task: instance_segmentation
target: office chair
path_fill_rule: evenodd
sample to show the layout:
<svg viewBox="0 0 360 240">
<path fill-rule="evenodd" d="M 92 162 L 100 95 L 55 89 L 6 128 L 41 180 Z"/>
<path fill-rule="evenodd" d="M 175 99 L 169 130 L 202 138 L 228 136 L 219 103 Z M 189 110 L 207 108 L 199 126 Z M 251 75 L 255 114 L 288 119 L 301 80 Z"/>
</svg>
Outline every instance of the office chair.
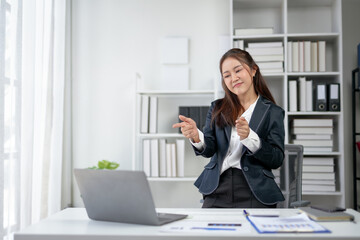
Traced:
<svg viewBox="0 0 360 240">
<path fill-rule="evenodd" d="M 303 155 L 303 145 L 287 144 L 285 146 L 285 155 L 283 164 L 280 168 L 280 182 L 279 186 L 281 189 L 285 198 L 285 202 L 279 203 L 277 207 L 284 208 L 293 208 L 306 206 L 311 203 L 306 200 L 302 200 L 302 177 Z"/>
</svg>

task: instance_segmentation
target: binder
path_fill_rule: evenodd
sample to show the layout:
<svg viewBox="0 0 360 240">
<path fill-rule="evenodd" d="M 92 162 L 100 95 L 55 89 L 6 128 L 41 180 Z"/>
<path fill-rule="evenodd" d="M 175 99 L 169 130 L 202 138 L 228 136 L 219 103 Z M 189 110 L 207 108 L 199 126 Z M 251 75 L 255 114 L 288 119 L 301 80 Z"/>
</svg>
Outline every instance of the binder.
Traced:
<svg viewBox="0 0 360 240">
<path fill-rule="evenodd" d="M 315 90 L 315 105 L 314 107 L 315 111 L 326 111 L 327 109 L 327 98 L 326 85 L 324 84 L 317 84 Z"/>
<path fill-rule="evenodd" d="M 196 123 L 197 128 L 201 127 L 200 118 L 200 107 L 196 106 L 192 106 L 194 107 L 189 107 L 189 114 L 190 118 L 192 118 Z"/>
<path fill-rule="evenodd" d="M 198 127 L 202 132 L 204 127 L 205 126 L 207 114 L 209 110 L 210 107 L 208 106 L 204 106 L 200 107 L 200 126 Z"/>
<path fill-rule="evenodd" d="M 333 84 L 328 84 L 328 94 L 329 98 L 328 105 L 328 111 L 340 111 L 340 95 L 339 97 L 340 93 L 340 85 L 337 83 L 331 83 Z"/>
<path fill-rule="evenodd" d="M 179 106 L 179 115 L 182 115 L 186 117 L 190 117 L 189 114 L 189 107 L 185 106 Z M 178 132 L 181 133 L 181 128 L 178 128 Z M 181 122 L 180 118 L 178 121 Z"/>
</svg>

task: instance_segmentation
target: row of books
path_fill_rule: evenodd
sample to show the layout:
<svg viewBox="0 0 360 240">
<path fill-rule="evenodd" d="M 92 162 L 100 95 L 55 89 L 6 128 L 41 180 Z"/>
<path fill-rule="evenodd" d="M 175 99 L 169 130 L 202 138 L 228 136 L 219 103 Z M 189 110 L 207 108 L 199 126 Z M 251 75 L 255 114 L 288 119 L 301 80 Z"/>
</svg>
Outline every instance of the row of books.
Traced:
<svg viewBox="0 0 360 240">
<path fill-rule="evenodd" d="M 332 152 L 334 147 L 333 140 L 333 119 L 329 118 L 319 119 L 315 119 L 292 119 L 291 133 L 293 137 L 292 142 L 294 144 L 304 145 L 304 152 Z"/>
<path fill-rule="evenodd" d="M 141 106 L 140 127 L 140 132 L 143 133 L 156 133 L 157 131 L 157 112 L 158 100 L 156 96 L 141 95 Z"/>
<path fill-rule="evenodd" d="M 274 32 L 274 31 L 273 27 L 259 27 L 257 28 L 235 28 L 234 31 L 234 36 L 240 36 L 257 35 L 262 35 L 273 34 Z"/>
<path fill-rule="evenodd" d="M 326 72 L 326 41 L 318 41 L 314 42 L 308 41 L 290 41 L 287 43 L 288 55 L 287 61 L 288 65 L 288 72 Z"/>
<path fill-rule="evenodd" d="M 206 121 L 207 114 L 209 110 L 210 107 L 208 106 L 179 106 L 179 115 L 182 115 L 188 117 L 192 119 L 196 122 L 197 128 L 201 130 L 202 131 Z M 179 127 L 179 133 L 181 133 L 181 129 Z"/>
<path fill-rule="evenodd" d="M 288 93 L 289 97 L 289 111 L 293 112 L 300 111 L 340 111 L 340 85 L 337 83 L 318 83 L 314 85 L 312 80 L 307 80 L 306 77 L 300 77 L 296 80 L 289 80 L 289 89 Z"/>
<path fill-rule="evenodd" d="M 335 192 L 336 190 L 335 182 L 334 157 L 304 157 L 303 160 L 302 191 L 305 192 Z"/>
<path fill-rule="evenodd" d="M 164 139 L 143 139 L 143 150 L 142 154 L 143 162 L 143 169 L 145 173 L 148 177 L 184 177 L 185 143 L 185 139 L 178 139 L 173 143 L 169 143 Z"/>
<path fill-rule="evenodd" d="M 247 51 L 250 49 L 249 53 L 250 53 L 255 61 L 259 66 L 261 70 L 266 69 L 267 66 L 261 65 L 261 63 L 274 62 L 282 62 L 280 66 L 276 66 L 272 68 L 282 68 L 283 63 L 284 59 L 283 49 L 280 48 L 284 46 L 283 45 L 282 42 L 271 42 L 247 43 L 247 48 L 245 48 L 244 44 L 244 40 L 234 40 L 233 44 L 234 48 L 239 48 Z M 260 49 L 258 50 L 252 50 L 254 49 Z"/>
<path fill-rule="evenodd" d="M 252 56 L 259 67 L 262 73 L 271 73 L 284 72 L 283 62 L 284 56 L 283 42 L 279 41 L 277 42 L 259 42 L 249 43 L 245 49 Z"/>
</svg>

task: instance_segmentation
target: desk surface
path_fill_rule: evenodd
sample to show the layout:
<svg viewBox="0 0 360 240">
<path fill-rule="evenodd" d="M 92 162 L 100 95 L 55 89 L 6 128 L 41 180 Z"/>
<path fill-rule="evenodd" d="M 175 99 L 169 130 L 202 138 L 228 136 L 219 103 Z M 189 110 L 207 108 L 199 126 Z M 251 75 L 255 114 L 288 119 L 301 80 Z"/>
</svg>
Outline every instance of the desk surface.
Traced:
<svg viewBox="0 0 360 240">
<path fill-rule="evenodd" d="M 320 222 L 320 224 L 330 230 L 332 233 L 290 233 L 268 234 L 260 234 L 251 226 L 244 232 L 240 233 L 217 233 L 212 231 L 204 232 L 166 232 L 162 231 L 166 225 L 160 227 L 131 224 L 109 222 L 95 221 L 89 219 L 84 208 L 68 208 L 49 217 L 15 234 L 14 240 L 40 240 L 44 239 L 51 240 L 57 240 L 72 239 L 76 240 L 93 239 L 102 239 L 106 240 L 121 239 L 205 239 L 219 239 L 220 234 L 222 239 L 277 239 L 311 239 L 315 238 L 328 239 L 360 239 L 360 213 L 348 208 L 347 212 L 355 216 L 355 222 Z M 234 220 L 244 223 L 244 227 L 247 222 L 241 209 L 156 209 L 160 212 L 177 213 L 189 214 L 188 218 L 175 222 L 178 224 L 193 221 L 214 221 L 215 218 L 219 221 Z M 280 216 L 289 216 L 297 214 L 300 210 L 292 209 L 275 209 L 280 212 Z"/>
</svg>

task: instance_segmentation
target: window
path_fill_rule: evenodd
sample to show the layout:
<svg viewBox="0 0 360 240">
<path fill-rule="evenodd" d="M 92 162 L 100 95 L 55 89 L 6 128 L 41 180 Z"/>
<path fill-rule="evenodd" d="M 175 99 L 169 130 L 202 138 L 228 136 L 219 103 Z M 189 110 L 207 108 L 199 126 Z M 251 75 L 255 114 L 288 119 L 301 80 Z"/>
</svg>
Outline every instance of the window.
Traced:
<svg viewBox="0 0 360 240">
<path fill-rule="evenodd" d="M 19 226 L 19 194 L 18 189 L 19 184 L 18 179 L 14 176 L 18 176 L 20 156 L 20 108 L 21 100 L 20 96 L 21 86 L 20 72 L 21 60 L 21 16 L 20 12 L 21 0 L 1 0 L 0 31 L 0 100 L 0 130 L 1 132 L 0 147 L 1 164 L 0 169 L 1 197 L 0 201 L 2 204 L 3 210 L 0 222 L 2 223 L 3 236 L 7 236 L 11 232 L 15 231 Z"/>
</svg>

